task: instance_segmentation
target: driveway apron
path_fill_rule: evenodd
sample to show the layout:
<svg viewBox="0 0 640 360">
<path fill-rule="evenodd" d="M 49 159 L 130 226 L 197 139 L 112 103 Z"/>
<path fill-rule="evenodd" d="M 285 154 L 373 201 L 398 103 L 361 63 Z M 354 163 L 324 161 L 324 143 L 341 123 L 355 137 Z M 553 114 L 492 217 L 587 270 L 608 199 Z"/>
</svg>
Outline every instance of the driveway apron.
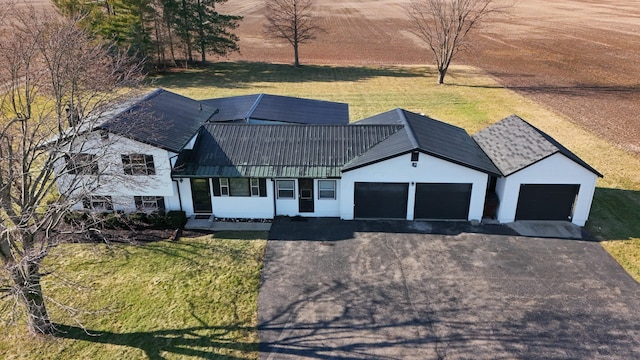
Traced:
<svg viewBox="0 0 640 360">
<path fill-rule="evenodd" d="M 502 359 L 523 358 L 567 359 L 571 358 L 640 359 L 640 286 L 595 242 L 519 237 L 500 227 L 472 229 L 465 225 L 395 222 L 349 222 L 327 219 L 312 219 L 307 221 L 282 221 L 274 223 L 266 251 L 258 313 L 261 359 Z"/>
</svg>

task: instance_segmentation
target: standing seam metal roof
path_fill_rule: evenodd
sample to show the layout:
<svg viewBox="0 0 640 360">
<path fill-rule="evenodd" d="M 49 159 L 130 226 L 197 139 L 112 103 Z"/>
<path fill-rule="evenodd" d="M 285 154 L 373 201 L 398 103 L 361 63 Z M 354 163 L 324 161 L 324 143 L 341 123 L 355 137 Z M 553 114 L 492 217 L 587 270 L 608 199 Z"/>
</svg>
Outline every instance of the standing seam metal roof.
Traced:
<svg viewBox="0 0 640 360">
<path fill-rule="evenodd" d="M 402 129 L 400 125 L 376 125 L 364 126 L 342 125 L 272 125 L 211 123 L 203 126 L 193 151 L 183 152 L 177 161 L 174 173 L 175 177 L 196 177 L 201 176 L 228 177 L 340 177 L 342 166 Z"/>
</svg>

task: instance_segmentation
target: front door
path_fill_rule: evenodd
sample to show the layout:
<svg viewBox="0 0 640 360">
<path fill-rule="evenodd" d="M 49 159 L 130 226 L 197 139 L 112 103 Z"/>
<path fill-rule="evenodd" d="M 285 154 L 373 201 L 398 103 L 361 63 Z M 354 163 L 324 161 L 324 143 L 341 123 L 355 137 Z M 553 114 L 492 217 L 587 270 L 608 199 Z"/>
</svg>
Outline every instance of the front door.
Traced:
<svg viewBox="0 0 640 360">
<path fill-rule="evenodd" d="M 209 179 L 201 178 L 191 178 L 191 189 L 193 202 L 194 212 L 197 213 L 205 213 L 209 214 L 212 213 L 212 205 L 210 188 L 209 183 Z"/>
<path fill-rule="evenodd" d="M 314 212 L 314 183 L 313 179 L 303 178 L 299 179 L 298 178 L 299 198 L 299 212 Z"/>
</svg>

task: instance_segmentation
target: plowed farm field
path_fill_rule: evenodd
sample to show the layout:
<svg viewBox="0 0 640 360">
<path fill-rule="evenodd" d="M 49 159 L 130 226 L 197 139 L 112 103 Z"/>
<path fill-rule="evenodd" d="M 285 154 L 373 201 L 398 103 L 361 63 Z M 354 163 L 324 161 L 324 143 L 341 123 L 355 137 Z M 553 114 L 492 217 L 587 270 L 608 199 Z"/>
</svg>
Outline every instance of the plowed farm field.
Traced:
<svg viewBox="0 0 640 360">
<path fill-rule="evenodd" d="M 454 64 L 473 65 L 495 77 L 502 85 L 515 90 L 543 104 L 596 134 L 629 151 L 640 155 L 640 1 L 622 0 L 522 0 L 516 1 L 508 16 L 491 20 L 477 33 L 473 35 L 471 48 L 454 60 Z M 352 65 L 431 64 L 431 56 L 428 50 L 410 30 L 411 25 L 406 15 L 405 6 L 410 0 L 317 0 L 320 21 L 325 30 L 311 43 L 302 46 L 300 50 L 301 63 Z M 229 0 L 220 11 L 245 16 L 237 32 L 240 38 L 241 53 L 230 56 L 230 60 L 277 62 L 292 62 L 293 54 L 290 45 L 269 39 L 264 33 L 263 0 Z"/>
<path fill-rule="evenodd" d="M 640 155 L 640 0 L 495 0 L 514 4 L 509 16 L 492 19 L 472 36 L 471 48 L 454 59 L 454 65 L 470 65 L 479 68 L 496 78 L 503 86 L 516 90 L 624 149 Z M 397 65 L 432 64 L 431 55 L 423 43 L 410 31 L 411 25 L 404 9 L 410 0 L 316 0 L 318 17 L 325 31 L 313 42 L 300 46 L 300 60 L 304 64 L 367 65 Z M 263 0 L 230 0 L 218 8 L 220 12 L 245 16 L 236 32 L 240 39 L 241 51 L 226 58 L 231 61 L 250 61 L 284 63 L 292 63 L 293 51 L 288 44 L 268 38 L 263 31 L 265 23 Z M 50 9 L 47 0 L 26 0 Z"/>
</svg>

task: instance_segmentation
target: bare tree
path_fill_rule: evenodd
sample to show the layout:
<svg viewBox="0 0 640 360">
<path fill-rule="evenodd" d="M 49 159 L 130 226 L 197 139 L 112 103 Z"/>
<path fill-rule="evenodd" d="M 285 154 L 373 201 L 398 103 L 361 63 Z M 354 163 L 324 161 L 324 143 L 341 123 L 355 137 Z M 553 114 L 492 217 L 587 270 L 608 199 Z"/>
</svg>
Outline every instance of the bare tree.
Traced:
<svg viewBox="0 0 640 360">
<path fill-rule="evenodd" d="M 413 23 L 415 32 L 429 47 L 434 55 L 438 71 L 438 84 L 443 84 L 447 72 L 453 57 L 467 45 L 466 40 L 468 34 L 479 26 L 483 20 L 487 19 L 490 15 L 503 12 L 506 8 L 505 6 L 496 6 L 494 0 L 412 0 L 407 8 L 409 16 Z"/>
<path fill-rule="evenodd" d="M 266 35 L 275 39 L 281 39 L 285 40 L 291 44 L 294 50 L 294 63 L 295 67 L 300 67 L 299 56 L 299 46 L 311 40 L 315 39 L 317 34 L 323 30 L 318 24 L 317 18 L 313 12 L 314 0 L 265 0 L 266 14 L 267 23 L 265 27 L 265 31 Z"/>
<path fill-rule="evenodd" d="M 47 300 L 40 283 L 42 275 L 42 261 L 60 239 L 63 219 L 78 202 L 100 183 L 101 171 L 97 165 L 107 146 L 93 144 L 87 141 L 87 132 L 106 116 L 109 110 L 126 96 L 126 88 L 131 89 L 141 78 L 139 64 L 132 63 L 129 58 L 95 42 L 90 35 L 80 29 L 77 20 L 70 20 L 39 14 L 31 9 L 16 11 L 0 27 L 8 29 L 0 38 L 0 167 L 0 258 L 2 265 L 0 276 L 0 310 L 23 311 L 30 333 L 50 333 L 54 330 L 46 306 Z"/>
</svg>

